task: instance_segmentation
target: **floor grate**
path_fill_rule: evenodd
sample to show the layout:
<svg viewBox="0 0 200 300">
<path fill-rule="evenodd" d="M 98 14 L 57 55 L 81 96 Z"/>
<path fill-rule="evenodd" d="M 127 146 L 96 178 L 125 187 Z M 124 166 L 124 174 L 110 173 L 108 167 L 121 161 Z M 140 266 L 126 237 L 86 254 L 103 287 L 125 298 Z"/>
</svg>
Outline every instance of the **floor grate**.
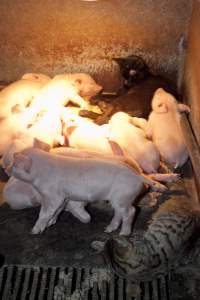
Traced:
<svg viewBox="0 0 200 300">
<path fill-rule="evenodd" d="M 12 266 L 6 265 L 0 269 L 0 300 L 80 300 L 162 300 L 169 300 L 169 275 L 150 282 L 140 283 L 140 285 L 130 285 L 127 281 L 112 274 L 106 269 L 73 268 L 49 267 L 23 266 Z"/>
</svg>

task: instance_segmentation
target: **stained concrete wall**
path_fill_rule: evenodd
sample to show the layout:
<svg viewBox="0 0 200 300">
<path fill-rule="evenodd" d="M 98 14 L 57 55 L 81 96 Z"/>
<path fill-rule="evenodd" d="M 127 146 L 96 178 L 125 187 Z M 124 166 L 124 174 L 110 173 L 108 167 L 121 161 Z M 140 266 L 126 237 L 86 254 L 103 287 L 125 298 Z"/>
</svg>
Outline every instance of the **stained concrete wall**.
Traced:
<svg viewBox="0 0 200 300">
<path fill-rule="evenodd" d="M 112 57 L 136 54 L 143 56 L 154 72 L 165 74 L 171 78 L 176 72 L 178 60 L 177 44 L 180 37 L 186 30 L 191 8 L 191 0 L 104 0 L 97 2 L 86 2 L 78 0 L 43 0 L 39 1 L 31 0 L 0 0 L 0 81 L 11 81 L 20 77 L 23 73 L 33 71 L 46 73 L 50 75 L 63 72 L 79 71 L 88 72 L 111 90 L 119 84 L 119 70 L 117 64 L 111 61 Z"/>
<path fill-rule="evenodd" d="M 191 112 L 190 117 L 194 131 L 195 131 L 196 137 L 200 146 L 200 36 L 199 32 L 200 26 L 200 0 L 194 0 L 194 4 L 193 9 L 191 20 L 189 28 L 188 40 L 186 44 L 186 49 L 185 66 L 184 70 L 182 91 L 185 96 L 185 101 L 189 104 L 191 108 Z"/>
</svg>

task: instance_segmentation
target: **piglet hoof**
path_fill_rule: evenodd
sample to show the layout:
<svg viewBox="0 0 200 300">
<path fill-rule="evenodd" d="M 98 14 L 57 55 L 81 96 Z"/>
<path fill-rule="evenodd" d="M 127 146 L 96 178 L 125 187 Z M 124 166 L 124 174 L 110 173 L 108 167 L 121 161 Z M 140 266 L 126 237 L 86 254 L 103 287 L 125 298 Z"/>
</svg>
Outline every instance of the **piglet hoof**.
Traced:
<svg viewBox="0 0 200 300">
<path fill-rule="evenodd" d="M 107 226 L 104 231 L 106 233 L 111 233 L 113 230 L 114 229 L 109 226 Z"/>
<path fill-rule="evenodd" d="M 162 184 L 157 182 L 158 183 L 155 183 L 153 187 L 153 191 L 162 192 L 166 191 L 167 189 L 167 187 L 166 186 Z"/>
<path fill-rule="evenodd" d="M 114 227 L 110 225 L 109 225 L 105 228 L 104 232 L 106 233 L 110 233 L 116 230 L 118 226 L 116 227 L 115 225 Z"/>
<path fill-rule="evenodd" d="M 88 222 L 89 224 L 91 220 L 91 216 L 89 215 L 85 215 L 84 217 L 83 215 L 80 217 L 79 218 L 81 222 L 87 224 Z"/>
<path fill-rule="evenodd" d="M 180 180 L 181 178 L 181 174 L 174 173 L 176 174 L 171 174 L 170 178 L 169 176 L 169 181 L 167 182 L 176 182 Z"/>
<path fill-rule="evenodd" d="M 129 229 L 125 230 L 121 230 L 119 234 L 121 236 L 127 236 L 131 234 L 131 230 Z"/>
<path fill-rule="evenodd" d="M 45 227 L 46 226 L 42 226 L 38 224 L 37 224 L 32 228 L 31 233 L 33 235 L 40 234 L 44 231 Z"/>
<path fill-rule="evenodd" d="M 81 105 L 81 109 L 84 110 L 88 110 L 89 112 L 90 109 L 88 103 L 85 103 Z"/>
</svg>

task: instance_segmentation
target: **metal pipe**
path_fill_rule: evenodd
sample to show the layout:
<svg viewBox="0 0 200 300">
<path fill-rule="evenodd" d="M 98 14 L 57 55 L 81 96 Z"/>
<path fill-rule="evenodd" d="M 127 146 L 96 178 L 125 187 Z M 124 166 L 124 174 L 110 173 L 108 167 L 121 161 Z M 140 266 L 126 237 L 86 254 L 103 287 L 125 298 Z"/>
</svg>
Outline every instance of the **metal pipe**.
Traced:
<svg viewBox="0 0 200 300">
<path fill-rule="evenodd" d="M 181 125 L 183 132 L 184 137 L 191 162 L 194 174 L 194 178 L 197 191 L 197 197 L 195 197 L 194 202 L 195 207 L 199 212 L 200 210 L 200 149 L 196 138 L 187 115 L 185 112 L 181 114 Z"/>
</svg>

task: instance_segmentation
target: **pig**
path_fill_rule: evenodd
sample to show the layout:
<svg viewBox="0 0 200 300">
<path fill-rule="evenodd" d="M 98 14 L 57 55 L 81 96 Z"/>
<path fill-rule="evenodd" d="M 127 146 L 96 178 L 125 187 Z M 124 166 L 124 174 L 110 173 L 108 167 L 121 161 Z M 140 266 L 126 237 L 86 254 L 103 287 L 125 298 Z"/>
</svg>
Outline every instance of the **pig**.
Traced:
<svg viewBox="0 0 200 300">
<path fill-rule="evenodd" d="M 68 126 L 63 133 L 68 138 L 69 146 L 79 149 L 101 153 L 107 156 L 120 156 L 127 160 L 130 165 L 134 165 L 138 172 L 141 173 L 145 172 L 158 181 L 171 182 L 178 180 L 179 176 L 178 174 L 158 174 L 157 170 L 160 165 L 160 160 L 158 151 L 152 142 L 146 139 L 145 134 L 141 129 L 129 124 L 128 119 L 132 120 L 133 119 L 126 114 L 121 112 L 114 115 L 111 119 L 111 123 L 102 125 L 100 126 L 91 122 L 84 121 L 84 119 L 77 116 L 75 122 L 65 121 Z M 146 124 L 146 122 L 143 118 L 139 123 Z M 121 122 L 119 128 L 117 123 L 121 120 Z M 134 142 L 137 137 L 136 144 Z"/>
<path fill-rule="evenodd" d="M 7 167 L 13 163 L 13 154 L 21 151 L 33 145 L 33 139 L 32 137 L 28 135 L 29 136 L 24 136 L 20 138 L 13 139 L 5 148 L 2 157 L 2 167 L 6 170 Z"/>
<path fill-rule="evenodd" d="M 30 108 L 30 113 L 32 113 L 33 119 L 40 111 L 47 110 L 52 107 L 59 107 L 66 106 L 70 101 L 78 105 L 82 108 L 87 108 L 89 103 L 81 97 L 86 96 L 90 98 L 98 93 L 102 90 L 102 86 L 99 85 L 94 81 L 90 75 L 82 73 L 76 73 L 72 74 L 63 74 L 57 75 L 51 80 L 41 89 L 39 94 L 34 99 L 33 104 Z"/>
<path fill-rule="evenodd" d="M 18 179 L 13 176 L 11 176 L 6 184 L 3 189 L 3 197 L 7 204 L 13 209 L 18 210 L 31 207 L 38 206 L 41 201 L 41 196 L 37 191 L 37 190 L 33 188 L 30 184 L 25 182 Z"/>
<path fill-rule="evenodd" d="M 168 93 L 163 89 L 159 87 L 154 94 L 152 101 L 152 111 L 148 118 L 148 122 L 146 128 L 146 136 L 153 141 L 160 154 L 162 160 L 170 165 L 174 168 L 180 167 L 184 165 L 188 158 L 188 154 L 180 122 L 180 112 L 189 112 L 190 110 L 188 106 L 181 103 L 177 103 L 175 98 L 172 94 Z"/>
<path fill-rule="evenodd" d="M 126 152 L 136 160 L 143 170 L 147 173 L 156 173 L 157 170 L 160 164 L 160 160 L 159 153 L 154 145 L 151 141 L 147 140 L 145 136 L 145 132 L 141 129 L 131 124 L 131 117 L 127 114 L 123 112 L 118 112 L 112 116 L 109 122 L 110 128 L 110 134 L 109 138 L 114 141 L 118 143 L 125 153 Z"/>
<path fill-rule="evenodd" d="M 30 80 L 42 83 L 42 84 L 46 84 L 47 82 L 51 80 L 51 79 L 52 78 L 47 75 L 39 73 L 28 73 L 24 74 L 21 78 L 22 79 Z"/>
<path fill-rule="evenodd" d="M 22 112 L 10 115 L 8 118 L 3 119 L 0 123 L 1 138 L 0 141 L 0 155 L 2 156 L 5 150 L 12 141 L 12 140 L 20 138 L 21 135 L 23 135 L 27 128 L 30 120 L 28 115 L 26 115 L 26 111 L 24 111 Z"/>
<path fill-rule="evenodd" d="M 135 213 L 135 209 L 132 204 L 136 198 L 143 190 L 146 184 L 156 191 L 163 191 L 167 188 L 159 183 L 139 174 L 131 167 L 123 163 L 115 161 L 111 161 L 101 158 L 79 158 L 65 157 L 46 152 L 40 149 L 30 148 L 14 155 L 14 161 L 10 169 L 11 175 L 30 184 L 42 195 L 41 207 L 38 219 L 32 230 L 33 234 L 41 233 L 49 226 L 55 223 L 59 214 L 66 206 L 69 200 L 91 203 L 95 201 L 109 200 L 114 210 L 114 216 L 106 229 L 106 232 L 111 232 L 117 229 L 122 221 L 120 235 L 129 235 L 131 231 L 131 226 Z"/>
<path fill-rule="evenodd" d="M 22 133 L 19 138 L 13 139 L 8 145 L 5 149 L 3 154 L 2 157 L 2 167 L 6 170 L 7 167 L 13 163 L 13 157 L 14 153 L 20 152 L 26 149 L 34 146 L 35 137 L 28 132 L 23 133 L 25 134 Z M 51 147 L 51 145 L 41 140 L 38 140 L 38 144 L 39 145 L 35 146 L 46 151 L 49 151 Z"/>
<path fill-rule="evenodd" d="M 38 191 L 30 184 L 21 180 L 18 179 L 13 176 L 12 175 L 6 184 L 3 190 L 3 196 L 6 202 L 12 209 L 17 210 L 34 207 L 40 205 L 42 201 L 42 197 Z M 85 205 L 88 203 L 80 202 L 70 201 L 66 204 L 65 211 L 69 212 L 81 221 L 81 222 L 86 223 L 90 222 L 91 217 L 90 216 L 85 209 Z"/>
<path fill-rule="evenodd" d="M 146 129 L 147 124 L 147 120 L 143 118 L 133 117 L 131 118 L 130 119 L 130 123 L 136 126 L 137 127 L 138 127 L 145 131 Z"/>
<path fill-rule="evenodd" d="M 101 152 L 108 155 L 112 155 L 113 153 L 112 149 L 107 138 L 106 137 L 104 133 L 101 129 L 101 127 L 93 123 L 84 123 L 80 125 L 76 127 L 77 126 L 72 126 L 66 127 L 64 134 L 68 139 L 70 148 L 71 147 L 76 148 L 84 150 L 90 149 L 91 151 L 100 152 Z"/>
<path fill-rule="evenodd" d="M 33 98 L 37 96 L 40 89 L 48 82 L 48 78 L 45 79 L 42 77 L 47 75 L 40 75 L 39 73 L 39 79 L 34 81 L 33 76 L 26 74 L 24 74 L 21 79 L 14 82 L 5 87 L 4 89 L 0 91 L 0 120 L 2 120 L 10 116 L 13 112 L 17 112 L 22 111 L 30 104 Z M 36 73 L 35 76 L 37 75 Z"/>
<path fill-rule="evenodd" d="M 50 109 L 41 116 L 40 117 L 32 126 L 27 129 L 27 134 L 33 137 L 38 139 L 43 142 L 53 147 L 63 142 L 62 132 L 61 111 L 62 110 L 56 107 Z"/>
<path fill-rule="evenodd" d="M 26 147 L 33 145 L 33 139 L 37 138 L 44 142 L 52 147 L 59 144 L 63 142 L 62 129 L 61 114 L 60 109 L 55 107 L 50 109 L 41 116 L 32 124 L 32 119 L 28 113 L 28 109 L 21 113 L 14 114 L 0 123 L 1 135 L 0 150 L 0 154 L 4 156 L 3 160 L 6 160 L 5 156 L 10 158 L 15 147 L 11 146 L 13 142 L 17 139 L 22 139 L 21 147 L 22 146 L 21 150 L 24 149 L 24 145 Z M 19 144 L 17 141 L 17 149 L 20 150 Z M 10 145 L 11 147 L 9 151 Z"/>
<path fill-rule="evenodd" d="M 180 175 L 175 173 L 163 174 L 157 173 L 158 169 L 161 166 L 159 153 L 153 142 L 147 139 L 143 130 L 133 125 L 134 122 L 145 127 L 146 128 L 147 124 L 145 120 L 146 119 L 132 118 L 127 114 L 123 112 L 119 112 L 112 116 L 109 123 L 110 127 L 110 134 L 109 138 L 116 143 L 123 149 L 124 155 L 136 161 L 142 169 L 144 173 L 148 173 L 149 177 L 155 180 L 166 182 L 173 182 L 179 179 Z M 167 169 L 162 166 L 164 170 Z"/>
<path fill-rule="evenodd" d="M 63 124 L 64 124 L 63 129 L 63 134 L 68 142 L 69 146 L 74 148 L 96 152 L 111 156 L 114 155 L 123 155 L 122 151 L 118 144 L 108 139 L 108 125 L 106 124 L 100 126 L 79 116 L 73 112 L 71 114 L 71 109 L 65 108 L 62 118 Z"/>
</svg>

